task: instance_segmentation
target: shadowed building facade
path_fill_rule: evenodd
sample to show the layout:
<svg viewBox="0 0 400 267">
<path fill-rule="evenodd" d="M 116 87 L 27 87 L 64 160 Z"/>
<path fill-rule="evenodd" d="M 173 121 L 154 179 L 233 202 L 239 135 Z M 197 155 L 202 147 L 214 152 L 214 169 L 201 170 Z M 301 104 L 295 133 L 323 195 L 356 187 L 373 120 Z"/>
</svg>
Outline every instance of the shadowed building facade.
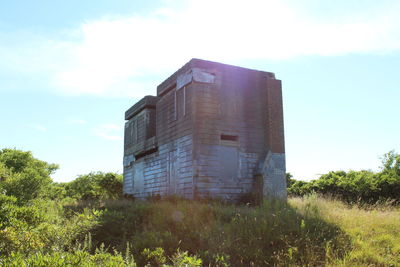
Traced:
<svg viewBox="0 0 400 267">
<path fill-rule="evenodd" d="M 232 200 L 237 199 L 243 194 L 252 192 L 262 194 L 267 197 L 286 198 L 284 133 L 281 83 L 273 73 L 248 69 L 204 60 L 193 59 L 157 87 L 157 96 L 146 96 L 125 112 L 124 167 L 124 193 L 140 198 L 144 198 L 153 195 L 179 195 L 187 198 L 202 197 L 219 197 Z"/>
</svg>

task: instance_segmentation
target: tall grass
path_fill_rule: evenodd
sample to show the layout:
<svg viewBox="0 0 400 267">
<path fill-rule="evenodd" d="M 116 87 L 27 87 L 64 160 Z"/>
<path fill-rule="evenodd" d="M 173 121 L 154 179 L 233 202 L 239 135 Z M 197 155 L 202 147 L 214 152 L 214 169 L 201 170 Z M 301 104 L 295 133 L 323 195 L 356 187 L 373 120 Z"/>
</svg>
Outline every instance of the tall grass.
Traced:
<svg viewBox="0 0 400 267">
<path fill-rule="evenodd" d="M 166 201 L 150 201 L 146 202 L 126 200 L 71 202 L 47 208 L 47 220 L 36 228 L 43 232 L 36 238 L 43 244 L 39 249 L 28 251 L 19 250 L 5 257 L 0 257 L 0 265 L 9 266 L 61 266 L 65 263 L 79 267 L 79 262 L 86 266 L 148 266 L 400 266 L 400 209 L 389 205 L 381 205 L 360 207 L 356 205 L 351 206 L 339 201 L 311 195 L 303 198 L 290 198 L 288 202 L 264 201 L 260 206 L 234 205 L 214 201 L 204 202 L 173 199 Z"/>
<path fill-rule="evenodd" d="M 341 229 L 333 223 L 324 221 L 316 205 L 312 204 L 299 211 L 293 206 L 283 202 L 275 201 L 266 201 L 258 207 L 238 206 L 216 202 L 204 203 L 182 200 L 178 201 L 134 202 L 124 200 L 104 202 L 96 207 L 102 211 L 98 225 L 91 230 L 92 238 L 95 247 L 103 243 L 107 246 L 122 251 L 128 242 L 139 266 L 145 264 L 147 259 L 142 252 L 146 250 L 154 251 L 161 247 L 168 258 L 178 251 L 187 251 L 191 254 L 197 255 L 203 260 L 203 264 L 214 266 L 259 266 L 284 263 L 295 265 L 305 265 L 311 262 L 318 265 L 325 264 L 330 257 L 342 257 L 350 243 L 349 239 Z M 76 206 L 77 210 L 84 207 Z"/>
<path fill-rule="evenodd" d="M 400 266 L 400 208 L 392 205 L 383 203 L 371 206 L 347 205 L 340 201 L 332 199 L 320 198 L 316 198 L 312 200 L 321 217 L 327 222 L 336 224 L 351 240 L 351 245 L 343 258 L 337 257 L 330 258 L 329 264 L 333 266 Z M 296 208 L 299 212 L 304 213 L 310 200 L 309 198 L 291 198 L 289 201 L 290 205 Z"/>
</svg>

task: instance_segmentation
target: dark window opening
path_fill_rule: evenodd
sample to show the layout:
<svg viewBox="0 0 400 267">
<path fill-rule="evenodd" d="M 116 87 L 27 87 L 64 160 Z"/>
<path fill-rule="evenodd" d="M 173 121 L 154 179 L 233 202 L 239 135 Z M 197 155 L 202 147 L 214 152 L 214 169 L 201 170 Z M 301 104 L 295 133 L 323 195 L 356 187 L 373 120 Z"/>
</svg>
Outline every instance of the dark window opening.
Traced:
<svg viewBox="0 0 400 267">
<path fill-rule="evenodd" d="M 236 141 L 238 140 L 238 136 L 236 135 L 229 135 L 221 134 L 220 140 L 221 138 L 221 140 L 232 141 Z"/>
<path fill-rule="evenodd" d="M 136 155 L 135 156 L 135 160 L 138 160 L 146 156 L 154 153 L 158 151 L 158 147 L 151 149 L 143 152 Z"/>
</svg>

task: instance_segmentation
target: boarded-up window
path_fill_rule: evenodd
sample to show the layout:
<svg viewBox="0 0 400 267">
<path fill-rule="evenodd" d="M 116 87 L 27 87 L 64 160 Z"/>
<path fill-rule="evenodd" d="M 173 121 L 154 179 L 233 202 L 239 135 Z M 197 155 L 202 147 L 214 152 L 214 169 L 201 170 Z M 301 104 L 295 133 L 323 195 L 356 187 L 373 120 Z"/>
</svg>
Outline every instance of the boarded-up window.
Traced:
<svg viewBox="0 0 400 267">
<path fill-rule="evenodd" d="M 135 121 L 133 120 L 134 121 L 130 121 L 125 124 L 125 139 L 124 137 L 125 142 L 125 146 L 129 146 L 135 143 L 135 138 L 133 134 L 135 126 Z"/>
<path fill-rule="evenodd" d="M 184 87 L 176 91 L 176 106 L 175 104 L 176 110 L 176 119 L 178 119 L 184 117 L 186 113 L 186 88 Z"/>
<path fill-rule="evenodd" d="M 134 140 L 135 144 L 138 143 L 138 132 L 137 121 L 134 121 L 132 129 L 132 140 Z"/>
<path fill-rule="evenodd" d="M 141 114 L 137 116 L 136 122 L 135 137 L 135 141 L 136 143 L 143 142 L 145 139 L 146 126 L 145 115 L 144 113 L 139 113 Z"/>
<path fill-rule="evenodd" d="M 128 146 L 133 145 L 138 143 L 139 131 L 138 127 L 138 123 L 137 119 L 134 119 L 130 121 L 125 125 L 125 145 Z"/>
<path fill-rule="evenodd" d="M 218 157 L 219 157 L 220 171 L 220 175 L 221 179 L 225 182 L 235 181 L 237 178 L 238 168 L 239 164 L 238 157 L 238 151 L 237 147 L 223 146 L 219 146 Z"/>
<path fill-rule="evenodd" d="M 155 136 L 156 130 L 156 113 L 155 109 L 152 109 L 148 111 L 147 116 L 147 133 L 146 138 L 148 139 L 154 136 Z"/>
</svg>

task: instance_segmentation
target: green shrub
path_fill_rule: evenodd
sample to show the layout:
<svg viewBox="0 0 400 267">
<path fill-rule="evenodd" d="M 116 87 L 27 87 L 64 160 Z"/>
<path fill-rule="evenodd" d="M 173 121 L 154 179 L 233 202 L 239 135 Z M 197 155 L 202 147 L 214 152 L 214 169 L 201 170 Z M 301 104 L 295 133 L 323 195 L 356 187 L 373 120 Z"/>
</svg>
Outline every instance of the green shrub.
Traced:
<svg viewBox="0 0 400 267">
<path fill-rule="evenodd" d="M 313 192 L 325 195 L 336 197 L 349 203 L 364 203 L 371 204 L 384 201 L 391 201 L 394 203 L 400 203 L 400 155 L 392 151 L 383 156 L 381 171 L 376 173 L 369 171 L 348 171 L 350 172 L 338 171 L 331 172 L 323 175 L 318 179 L 310 182 L 296 181 L 290 183 L 288 189 L 288 193 L 293 196 L 304 196 Z"/>
<path fill-rule="evenodd" d="M 69 252 L 64 252 L 42 253 L 40 252 L 27 256 L 21 253 L 13 253 L 8 257 L 0 258 L 0 265 L 12 267 L 26 267 L 30 266 L 41 267 L 49 267 L 47 266 L 56 267 L 74 266 L 93 267 L 103 266 L 116 267 L 135 267 L 136 265 L 133 259 L 126 260 L 120 253 L 112 254 L 105 252 L 97 251 L 93 254 L 91 254 L 86 251 L 80 250 Z"/>
<path fill-rule="evenodd" d="M 177 267 L 197 267 L 202 265 L 202 260 L 196 256 L 190 256 L 189 257 L 188 252 L 181 252 L 179 251 L 175 253 L 171 259 L 172 263 L 172 266 Z"/>
<path fill-rule="evenodd" d="M 43 196 L 47 193 L 46 189 L 52 182 L 50 176 L 58 167 L 57 165 L 48 163 L 37 159 L 33 157 L 31 152 L 26 152 L 14 149 L 2 149 L 0 152 L 0 189 L 6 193 L 4 194 L 15 196 L 19 205 L 25 204 L 29 201 L 38 197 Z"/>
<path fill-rule="evenodd" d="M 83 200 L 113 199 L 122 198 L 123 193 L 122 190 L 122 175 L 114 173 L 93 172 L 88 174 L 80 176 L 74 180 L 70 182 L 65 184 L 66 192 L 68 196 Z"/>
<path fill-rule="evenodd" d="M 0 229 L 3 229 L 8 226 L 11 225 L 12 220 L 14 219 L 11 215 L 16 207 L 15 202 L 16 204 L 17 200 L 16 197 L 12 196 L 8 196 L 3 193 L 0 192 Z"/>
</svg>

